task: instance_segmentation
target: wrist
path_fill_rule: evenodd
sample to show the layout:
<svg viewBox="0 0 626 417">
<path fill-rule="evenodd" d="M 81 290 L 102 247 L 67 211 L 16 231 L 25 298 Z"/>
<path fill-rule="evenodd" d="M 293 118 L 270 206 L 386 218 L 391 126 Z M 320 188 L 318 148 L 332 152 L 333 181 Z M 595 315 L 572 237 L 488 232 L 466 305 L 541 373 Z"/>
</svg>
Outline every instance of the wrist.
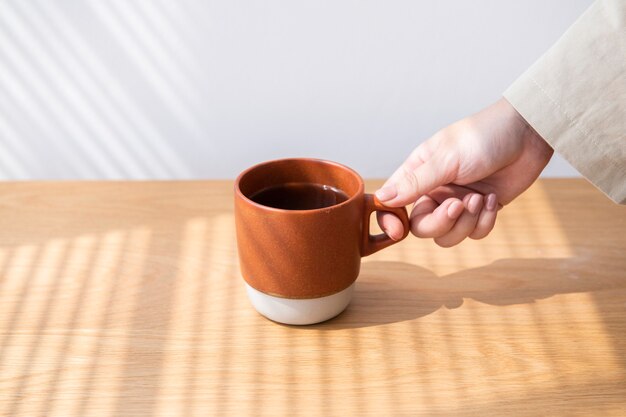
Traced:
<svg viewBox="0 0 626 417">
<path fill-rule="evenodd" d="M 546 160 L 546 164 L 551 157 L 554 151 L 550 145 L 527 121 L 505 98 L 500 98 L 501 106 L 505 106 L 511 120 L 511 124 L 515 127 L 513 129 L 518 133 L 517 136 L 524 145 L 529 145 L 536 149 Z"/>
</svg>

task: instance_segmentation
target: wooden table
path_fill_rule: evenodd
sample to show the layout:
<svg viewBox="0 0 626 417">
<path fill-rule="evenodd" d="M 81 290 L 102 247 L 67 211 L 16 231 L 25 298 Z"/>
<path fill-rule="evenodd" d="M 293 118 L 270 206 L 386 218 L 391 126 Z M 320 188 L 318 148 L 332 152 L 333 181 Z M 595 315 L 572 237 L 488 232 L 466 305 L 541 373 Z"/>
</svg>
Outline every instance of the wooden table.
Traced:
<svg viewBox="0 0 626 417">
<path fill-rule="evenodd" d="M 583 180 L 544 180 L 502 211 L 494 232 L 483 241 L 466 241 L 454 249 L 441 249 L 429 240 L 410 239 L 364 260 L 354 300 L 347 311 L 332 321 L 308 327 L 292 327 L 275 324 L 258 315 L 248 303 L 238 271 L 232 209 L 231 182 L 87 182 L 5 183 L 0 185 L 0 416 L 236 416 L 455 415 L 626 416 L 626 208 L 615 205 Z M 380 183 L 371 181 L 370 191 Z"/>
</svg>

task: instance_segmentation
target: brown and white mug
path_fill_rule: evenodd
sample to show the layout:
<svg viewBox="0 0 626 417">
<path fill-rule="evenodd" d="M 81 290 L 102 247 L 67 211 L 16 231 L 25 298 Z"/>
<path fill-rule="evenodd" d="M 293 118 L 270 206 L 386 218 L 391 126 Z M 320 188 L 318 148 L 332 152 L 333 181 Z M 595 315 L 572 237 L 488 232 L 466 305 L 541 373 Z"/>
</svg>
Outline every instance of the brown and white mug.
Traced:
<svg viewBox="0 0 626 417">
<path fill-rule="evenodd" d="M 351 301 L 355 281 L 359 275 L 361 259 L 397 242 L 385 234 L 371 235 L 369 231 L 370 214 L 375 211 L 388 211 L 399 217 L 404 227 L 403 239 L 409 233 L 409 220 L 405 208 L 392 208 L 382 205 L 373 195 L 364 193 L 364 181 L 354 170 L 335 162 L 304 158 L 294 158 L 262 162 L 242 172 L 235 182 L 235 215 L 238 251 L 241 271 L 251 303 L 259 313 L 274 321 L 295 325 L 311 324 L 327 320 L 341 313 Z M 287 184 L 316 184 L 343 191 L 347 199 L 336 204 L 317 208 L 293 209 L 279 208 L 261 204 L 253 199 L 262 191 Z"/>
</svg>

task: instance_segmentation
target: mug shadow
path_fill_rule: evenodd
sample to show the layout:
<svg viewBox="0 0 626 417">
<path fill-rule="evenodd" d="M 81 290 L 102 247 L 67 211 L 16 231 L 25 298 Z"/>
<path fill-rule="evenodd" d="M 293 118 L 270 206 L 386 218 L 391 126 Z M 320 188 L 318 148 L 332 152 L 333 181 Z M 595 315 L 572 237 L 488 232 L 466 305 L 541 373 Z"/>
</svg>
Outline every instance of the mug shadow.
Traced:
<svg viewBox="0 0 626 417">
<path fill-rule="evenodd" d="M 353 300 L 343 313 L 331 320 L 311 326 L 296 327 L 303 329 L 322 329 L 333 330 L 368 327 L 417 319 L 428 315 L 443 307 L 453 309 L 461 307 L 465 298 L 491 305 L 502 306 L 531 303 L 559 294 L 592 292 L 626 287 L 626 281 L 604 273 L 591 263 L 579 258 L 555 259 L 502 259 L 485 266 L 465 270 L 440 277 L 429 270 L 412 264 L 400 262 L 369 262 L 362 265 Z"/>
</svg>

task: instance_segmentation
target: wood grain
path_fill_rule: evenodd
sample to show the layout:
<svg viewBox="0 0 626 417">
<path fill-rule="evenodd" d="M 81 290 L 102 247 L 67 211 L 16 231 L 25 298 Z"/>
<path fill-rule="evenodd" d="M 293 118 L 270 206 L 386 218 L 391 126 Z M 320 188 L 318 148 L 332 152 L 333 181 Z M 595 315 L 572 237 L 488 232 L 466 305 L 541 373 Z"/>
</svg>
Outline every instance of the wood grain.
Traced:
<svg viewBox="0 0 626 417">
<path fill-rule="evenodd" d="M 452 249 L 441 249 L 430 241 L 411 238 L 364 260 L 354 301 L 344 314 L 326 323 L 302 328 L 277 325 L 257 315 L 248 304 L 238 270 L 233 226 L 231 182 L 93 182 L 5 183 L 0 185 L 0 416 L 241 416 L 370 415 L 479 416 L 584 415 L 622 416 L 626 414 L 626 208 L 613 204 L 583 180 L 543 180 L 502 211 L 493 234 L 481 241 L 467 241 Z M 370 191 L 380 183 L 370 180 Z"/>
</svg>

